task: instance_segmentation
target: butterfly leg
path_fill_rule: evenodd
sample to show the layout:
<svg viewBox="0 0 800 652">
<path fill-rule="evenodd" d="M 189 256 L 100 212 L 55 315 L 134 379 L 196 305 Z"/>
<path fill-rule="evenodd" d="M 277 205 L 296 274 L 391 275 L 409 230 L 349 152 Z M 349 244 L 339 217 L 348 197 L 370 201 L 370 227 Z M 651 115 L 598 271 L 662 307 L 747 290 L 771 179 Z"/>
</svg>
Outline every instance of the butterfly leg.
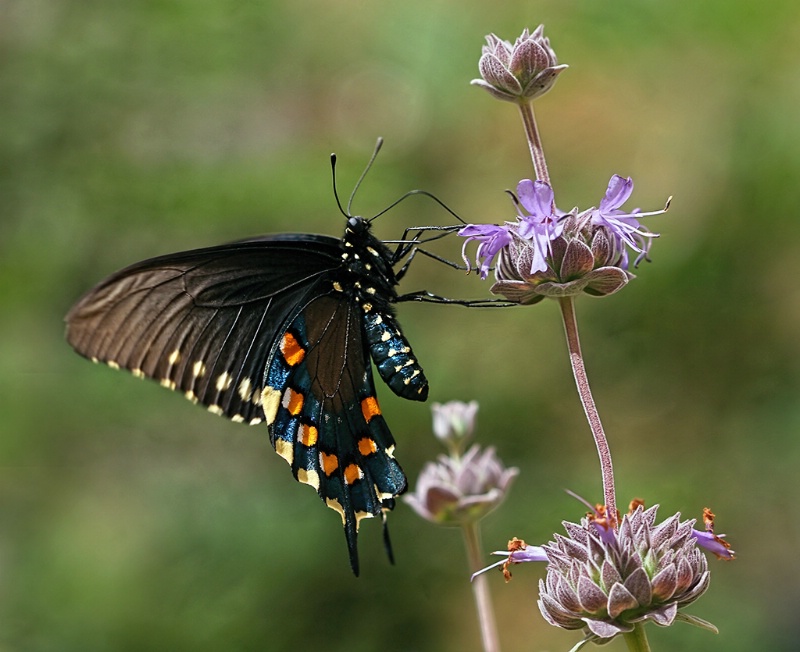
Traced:
<svg viewBox="0 0 800 652">
<path fill-rule="evenodd" d="M 454 299 L 440 296 L 425 290 L 418 291 L 398 296 L 397 302 L 414 301 L 443 304 L 459 305 L 467 307 L 478 308 L 499 308 L 515 306 L 518 304 L 502 299 L 486 299 L 468 300 Z"/>
</svg>

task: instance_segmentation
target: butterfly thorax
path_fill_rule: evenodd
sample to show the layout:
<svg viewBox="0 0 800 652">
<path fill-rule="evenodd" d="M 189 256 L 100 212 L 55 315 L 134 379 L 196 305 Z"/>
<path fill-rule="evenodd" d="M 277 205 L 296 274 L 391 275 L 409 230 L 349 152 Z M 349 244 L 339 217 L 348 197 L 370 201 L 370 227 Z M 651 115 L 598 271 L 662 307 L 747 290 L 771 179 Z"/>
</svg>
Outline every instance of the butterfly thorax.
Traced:
<svg viewBox="0 0 800 652">
<path fill-rule="evenodd" d="M 371 233 L 371 224 L 362 217 L 350 217 L 342 241 L 342 263 L 340 281 L 345 292 L 352 292 L 357 296 L 371 296 L 379 303 L 392 304 L 397 296 L 395 288 L 397 282 L 392 265 L 394 253 Z"/>
</svg>

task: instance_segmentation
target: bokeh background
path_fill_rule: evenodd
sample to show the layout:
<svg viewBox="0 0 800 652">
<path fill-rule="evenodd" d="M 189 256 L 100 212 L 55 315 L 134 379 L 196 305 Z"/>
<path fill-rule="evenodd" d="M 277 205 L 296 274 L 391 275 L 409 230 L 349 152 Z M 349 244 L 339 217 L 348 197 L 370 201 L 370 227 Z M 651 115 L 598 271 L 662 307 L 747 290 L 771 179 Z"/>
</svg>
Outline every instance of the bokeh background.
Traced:
<svg viewBox="0 0 800 652">
<path fill-rule="evenodd" d="M 412 651 L 478 650 L 479 643 L 461 535 L 423 522 L 403 503 L 390 518 L 397 566 L 385 562 L 378 522 L 364 522 L 361 535 L 362 578 L 351 576 L 339 519 L 307 488 L 296 484 L 265 433 L 218 419 L 153 384 L 85 362 L 64 344 L 62 317 L 79 295 L 108 273 L 141 258 L 277 230 L 341 233 L 343 222 L 332 197 L 328 154 L 340 154 L 339 186 L 347 196 L 380 135 L 387 144 L 354 203 L 355 212 L 372 216 L 411 187 L 432 191 L 468 221 L 499 221 L 512 215 L 504 190 L 532 172 L 518 117 L 513 109 L 470 85 L 486 32 L 510 39 L 542 22 L 567 71 L 536 108 L 560 207 L 597 205 L 613 172 L 635 177 L 632 205 L 655 209 L 674 194 L 671 212 L 647 223 L 662 235 L 637 280 L 612 298 L 579 300 L 578 310 L 589 373 L 615 456 L 620 504 L 635 496 L 693 518 L 710 505 L 740 556 L 733 564 L 711 559 L 712 587 L 689 611 L 720 626 L 719 637 L 681 624 L 649 632 L 653 650 L 797 650 L 800 386 L 800 6 L 794 0 L 616 1 L 543 0 L 536 2 L 250 0 L 1 0 L 0 22 L 0 651 L 283 650 Z M 496 311 L 403 304 L 400 318 L 431 383 L 431 400 L 480 400 L 479 440 L 522 471 L 505 505 L 484 522 L 485 549 L 502 548 L 512 535 L 540 543 L 584 511 L 563 489 L 600 500 L 599 466 L 571 379 L 556 304 Z M 509 586 L 491 576 L 504 650 L 567 650 L 580 636 L 546 626 L 534 604 L 543 566 L 519 568 Z M 381 401 L 412 484 L 425 461 L 438 454 L 427 406 L 402 402 L 381 385 Z M 489 284 L 420 259 L 402 285 L 460 297 L 486 297 Z M 431 201 L 414 197 L 380 218 L 376 231 L 388 240 L 412 224 L 447 224 L 453 220 Z M 443 242 L 441 253 L 457 259 L 459 242 Z"/>
</svg>

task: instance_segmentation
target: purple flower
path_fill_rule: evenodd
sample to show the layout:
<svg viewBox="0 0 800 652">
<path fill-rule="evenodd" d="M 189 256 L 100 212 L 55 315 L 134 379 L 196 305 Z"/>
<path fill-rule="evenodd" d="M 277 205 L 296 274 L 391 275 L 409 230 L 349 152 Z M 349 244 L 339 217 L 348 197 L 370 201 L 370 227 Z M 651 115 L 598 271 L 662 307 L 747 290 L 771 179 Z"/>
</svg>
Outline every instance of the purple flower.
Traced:
<svg viewBox="0 0 800 652">
<path fill-rule="evenodd" d="M 531 242 L 533 246 L 533 255 L 530 274 L 547 271 L 548 265 L 546 258 L 551 254 L 551 242 L 562 234 L 564 225 L 555 214 L 554 194 L 552 188 L 548 184 L 538 180 L 534 181 L 526 179 L 520 181 L 517 187 L 517 192 L 519 203 L 530 215 L 518 214 L 519 224 L 517 231 L 520 237 Z"/>
<path fill-rule="evenodd" d="M 508 227 L 491 224 L 484 224 L 474 225 L 470 224 L 459 230 L 458 234 L 466 239 L 462 248 L 462 257 L 469 271 L 470 264 L 466 254 L 466 247 L 473 239 L 479 242 L 476 254 L 476 264 L 479 268 L 481 278 L 485 279 L 488 275 L 493 259 L 502 248 L 510 244 L 512 237 Z"/>
<path fill-rule="evenodd" d="M 714 535 L 714 522 L 715 516 L 709 508 L 704 508 L 703 513 L 703 519 L 706 527 L 705 531 L 693 530 L 692 535 L 698 544 L 713 554 L 719 559 L 726 560 L 731 560 L 735 559 L 735 552 L 730 549 L 730 544 L 724 540 L 725 535 Z"/>
<path fill-rule="evenodd" d="M 628 270 L 628 249 L 638 253 L 635 264 L 647 255 L 651 241 L 657 234 L 648 231 L 639 223 L 638 218 L 665 212 L 670 204 L 660 211 L 644 213 L 637 209 L 627 214 L 619 208 L 630 196 L 634 185 L 631 179 L 613 175 L 599 208 L 563 213 L 555 207 L 553 189 L 544 181 L 524 179 L 518 183 L 516 199 L 517 219 L 503 224 L 467 225 L 458 234 L 467 239 L 461 251 L 469 271 L 470 265 L 465 252 L 469 241 L 477 240 L 479 244 L 475 259 L 483 280 L 487 277 L 494 260 L 496 281 L 490 291 L 516 303 L 531 305 L 547 297 L 558 298 L 584 293 L 597 297 L 613 294 L 626 285 L 634 276 Z"/>
<path fill-rule="evenodd" d="M 503 566 L 503 573 L 507 583 L 511 578 L 511 574 L 508 569 L 511 564 L 535 561 L 540 562 L 547 562 L 547 556 L 542 546 L 529 546 L 523 540 L 513 537 L 508 543 L 508 551 L 495 551 L 490 554 L 506 557 L 507 558 L 492 564 L 474 573 L 471 577 L 471 582 L 477 576 L 499 566 Z"/>
<path fill-rule="evenodd" d="M 639 254 L 634 263 L 634 267 L 646 256 L 649 250 L 652 238 L 658 237 L 658 234 L 652 233 L 643 228 L 637 218 L 647 215 L 659 214 L 665 211 L 642 213 L 636 208 L 628 214 L 619 209 L 628 199 L 632 193 L 634 183 L 630 177 L 624 178 L 616 174 L 611 177 L 605 194 L 598 208 L 591 211 L 591 224 L 599 228 L 605 229 L 621 257 L 619 265 L 622 269 L 628 269 L 628 255 L 625 246 L 629 247 Z"/>
</svg>

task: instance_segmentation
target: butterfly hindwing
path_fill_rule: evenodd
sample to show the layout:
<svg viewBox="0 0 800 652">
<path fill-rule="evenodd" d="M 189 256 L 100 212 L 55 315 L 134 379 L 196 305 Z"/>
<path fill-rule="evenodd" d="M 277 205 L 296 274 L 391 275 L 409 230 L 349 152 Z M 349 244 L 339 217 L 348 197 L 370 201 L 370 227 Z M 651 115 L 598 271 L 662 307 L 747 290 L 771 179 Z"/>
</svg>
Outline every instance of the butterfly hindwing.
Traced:
<svg viewBox="0 0 800 652">
<path fill-rule="evenodd" d="M 405 490 L 406 478 L 393 456 L 394 440 L 383 418 L 377 401 L 363 322 L 357 303 L 339 292 L 313 298 L 286 329 L 276 348 L 266 375 L 264 408 L 273 445 L 278 453 L 291 465 L 294 476 L 300 481 L 313 486 L 327 505 L 342 516 L 352 567 L 356 573 L 358 568 L 356 537 L 359 522 L 362 518 L 382 515 L 384 509 L 391 508 L 394 497 Z"/>
</svg>

